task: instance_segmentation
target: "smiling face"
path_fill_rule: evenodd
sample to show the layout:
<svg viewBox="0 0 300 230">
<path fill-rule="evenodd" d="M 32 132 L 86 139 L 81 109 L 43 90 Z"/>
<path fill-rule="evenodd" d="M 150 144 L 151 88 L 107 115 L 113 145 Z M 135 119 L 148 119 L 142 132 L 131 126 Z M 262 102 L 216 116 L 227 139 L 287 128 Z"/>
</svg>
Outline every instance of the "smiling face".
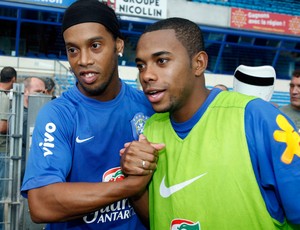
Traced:
<svg viewBox="0 0 300 230">
<path fill-rule="evenodd" d="M 68 58 L 72 70 L 78 81 L 78 88 L 84 95 L 103 101 L 111 100 L 117 95 L 120 89 L 120 84 L 118 74 L 118 53 L 123 52 L 124 42 L 118 38 L 115 40 L 112 35 L 102 24 L 89 22 L 75 25 L 64 31 L 63 36 L 65 41 Z"/>
<path fill-rule="evenodd" d="M 202 51 L 190 58 L 186 48 L 177 40 L 174 29 L 165 29 L 146 33 L 142 35 L 137 45 L 136 58 L 136 62 L 139 72 L 140 81 L 144 91 L 156 112 L 170 112 L 174 120 L 180 122 L 189 119 L 200 106 L 207 96 L 208 92 L 204 88 L 204 78 L 203 73 L 207 64 L 207 57 L 206 53 Z"/>
</svg>

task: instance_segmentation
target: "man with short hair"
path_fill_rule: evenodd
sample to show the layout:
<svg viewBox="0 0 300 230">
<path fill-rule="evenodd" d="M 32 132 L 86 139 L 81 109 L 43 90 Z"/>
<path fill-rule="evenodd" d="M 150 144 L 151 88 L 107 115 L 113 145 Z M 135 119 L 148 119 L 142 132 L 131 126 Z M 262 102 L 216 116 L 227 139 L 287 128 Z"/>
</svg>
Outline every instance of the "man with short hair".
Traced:
<svg viewBox="0 0 300 230">
<path fill-rule="evenodd" d="M 45 83 L 42 78 L 36 77 L 28 77 L 24 79 L 24 100 L 23 121 L 23 125 L 22 146 L 22 152 L 21 173 L 21 179 L 23 179 L 24 172 L 25 172 L 27 149 L 27 137 L 28 117 L 28 109 L 29 97 L 30 95 L 39 94 L 44 94 L 46 90 L 46 86 Z"/>
<path fill-rule="evenodd" d="M 38 77 L 27 77 L 26 79 L 25 77 L 23 84 L 24 82 L 24 107 L 27 108 L 28 108 L 28 100 L 29 95 L 38 94 L 45 94 L 46 90 L 46 85 L 43 79 Z"/>
<path fill-rule="evenodd" d="M 8 165 L 9 161 L 8 157 L 9 147 L 9 134 L 8 136 L 9 127 L 8 123 L 10 111 L 10 102 L 9 93 L 17 79 L 17 72 L 13 67 L 7 66 L 2 69 L 0 75 L 0 185 L 1 191 L 0 195 L 1 195 L 0 199 L 4 199 L 4 196 L 7 196 L 7 184 L 8 180 L 6 179 L 8 174 L 7 169 L 8 171 Z M 4 204 L 0 203 L 0 222 L 4 222 L 3 217 L 3 212 Z M 2 225 L 0 223 L 0 229 L 2 229 Z"/>
<path fill-rule="evenodd" d="M 12 67 L 7 66 L 2 69 L 0 75 L 1 79 L 0 80 L 0 102 L 1 100 L 0 107 L 0 152 L 6 152 L 8 147 L 7 143 L 7 139 L 6 135 L 8 131 L 8 119 L 10 106 L 9 91 L 13 88 L 13 84 L 15 83 L 17 78 L 17 74 L 16 70 Z"/>
<path fill-rule="evenodd" d="M 290 104 L 280 107 L 280 110 L 290 117 L 293 121 L 297 127 L 299 129 L 296 131 L 300 132 L 300 69 L 298 69 L 293 71 L 291 80 L 290 85 L 289 94 L 290 92 Z"/>
<path fill-rule="evenodd" d="M 300 229 L 300 179 L 299 175 L 300 163 L 300 136 L 295 130 L 295 126 L 288 117 L 270 103 L 257 97 L 216 89 L 208 90 L 205 83 L 205 73 L 208 63 L 208 55 L 205 51 L 202 31 L 196 23 L 183 18 L 169 18 L 157 22 L 147 27 L 137 43 L 136 54 L 136 64 L 139 71 L 139 78 L 145 94 L 156 112 L 145 124 L 144 134 L 150 142 L 165 144 L 165 148 L 160 151 L 157 167 L 149 184 L 149 209 L 141 208 L 141 215 L 145 216 L 149 213 L 151 230 L 177 229 L 212 229 L 251 230 Z M 136 155 L 126 150 L 131 149 L 130 144 L 122 153 L 123 171 L 129 175 L 137 175 Z"/>
</svg>

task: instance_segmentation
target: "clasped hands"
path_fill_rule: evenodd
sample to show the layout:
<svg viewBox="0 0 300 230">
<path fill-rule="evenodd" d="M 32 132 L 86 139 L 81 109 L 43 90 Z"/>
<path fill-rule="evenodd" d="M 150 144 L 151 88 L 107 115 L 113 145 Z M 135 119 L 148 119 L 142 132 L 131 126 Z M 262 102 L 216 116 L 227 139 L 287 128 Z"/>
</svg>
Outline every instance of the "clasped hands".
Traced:
<svg viewBox="0 0 300 230">
<path fill-rule="evenodd" d="M 128 142 L 130 143 L 125 143 L 124 148 L 120 150 L 121 160 L 121 166 L 122 170 L 125 175 L 133 175 L 137 176 L 146 175 L 152 174 L 156 168 L 159 155 L 158 156 L 158 152 L 166 146 L 164 144 L 150 143 L 147 139 L 143 134 L 141 134 L 138 141 Z"/>
</svg>

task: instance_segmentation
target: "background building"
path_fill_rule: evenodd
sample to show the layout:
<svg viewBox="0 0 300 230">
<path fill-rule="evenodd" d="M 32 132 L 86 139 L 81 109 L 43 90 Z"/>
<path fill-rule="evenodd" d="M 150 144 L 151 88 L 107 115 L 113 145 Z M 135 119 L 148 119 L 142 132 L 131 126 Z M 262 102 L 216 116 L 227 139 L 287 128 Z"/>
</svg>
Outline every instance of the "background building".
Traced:
<svg viewBox="0 0 300 230">
<path fill-rule="evenodd" d="M 296 0 L 198 0 L 191 1 L 183 0 L 159 0 L 153 1 L 131 0 L 112 0 L 107 1 L 120 17 L 120 21 L 126 42 L 123 64 L 127 66 L 134 66 L 134 52 L 137 39 L 146 26 L 156 20 L 164 18 L 178 16 L 187 18 L 199 24 L 204 31 L 207 51 L 210 57 L 208 70 L 212 73 L 223 74 L 232 74 L 237 66 L 241 64 L 248 65 L 272 65 L 275 69 L 279 79 L 288 79 L 294 69 L 300 66 L 300 43 L 299 39 L 300 31 L 300 2 Z M 61 33 L 61 21 L 65 8 L 75 0 L 1 0 L 0 5 L 0 55 L 60 60 L 66 60 L 66 55 Z"/>
</svg>

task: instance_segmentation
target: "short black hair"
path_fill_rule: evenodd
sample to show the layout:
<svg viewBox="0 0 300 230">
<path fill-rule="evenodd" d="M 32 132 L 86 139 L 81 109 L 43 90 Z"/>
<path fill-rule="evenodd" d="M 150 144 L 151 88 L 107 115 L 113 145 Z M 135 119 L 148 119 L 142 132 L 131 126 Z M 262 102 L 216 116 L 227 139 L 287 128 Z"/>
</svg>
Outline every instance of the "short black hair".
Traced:
<svg viewBox="0 0 300 230">
<path fill-rule="evenodd" d="M 0 82 L 6 83 L 11 81 L 14 77 L 17 78 L 17 73 L 16 71 L 13 67 L 7 66 L 5 67 L 1 70 L 0 77 Z"/>
<path fill-rule="evenodd" d="M 87 22 L 93 22 L 101 24 L 113 35 L 114 39 L 119 38 L 123 39 L 123 37 L 120 30 L 120 26 L 118 18 L 115 12 L 111 7 L 104 3 L 97 0 L 79 0 L 72 3 L 66 10 L 63 17 L 62 24 L 62 32 L 63 32 L 70 27 L 79 24 Z"/>
<path fill-rule="evenodd" d="M 186 49 L 188 53 L 191 58 L 196 54 L 201 51 L 204 51 L 205 47 L 204 44 L 203 33 L 199 26 L 195 23 L 187 19 L 175 17 L 171 18 L 165 19 L 154 23 L 147 27 L 143 33 L 144 34 L 148 32 L 159 31 L 157 30 L 173 29 L 175 32 L 176 37 L 182 44 Z"/>
</svg>

